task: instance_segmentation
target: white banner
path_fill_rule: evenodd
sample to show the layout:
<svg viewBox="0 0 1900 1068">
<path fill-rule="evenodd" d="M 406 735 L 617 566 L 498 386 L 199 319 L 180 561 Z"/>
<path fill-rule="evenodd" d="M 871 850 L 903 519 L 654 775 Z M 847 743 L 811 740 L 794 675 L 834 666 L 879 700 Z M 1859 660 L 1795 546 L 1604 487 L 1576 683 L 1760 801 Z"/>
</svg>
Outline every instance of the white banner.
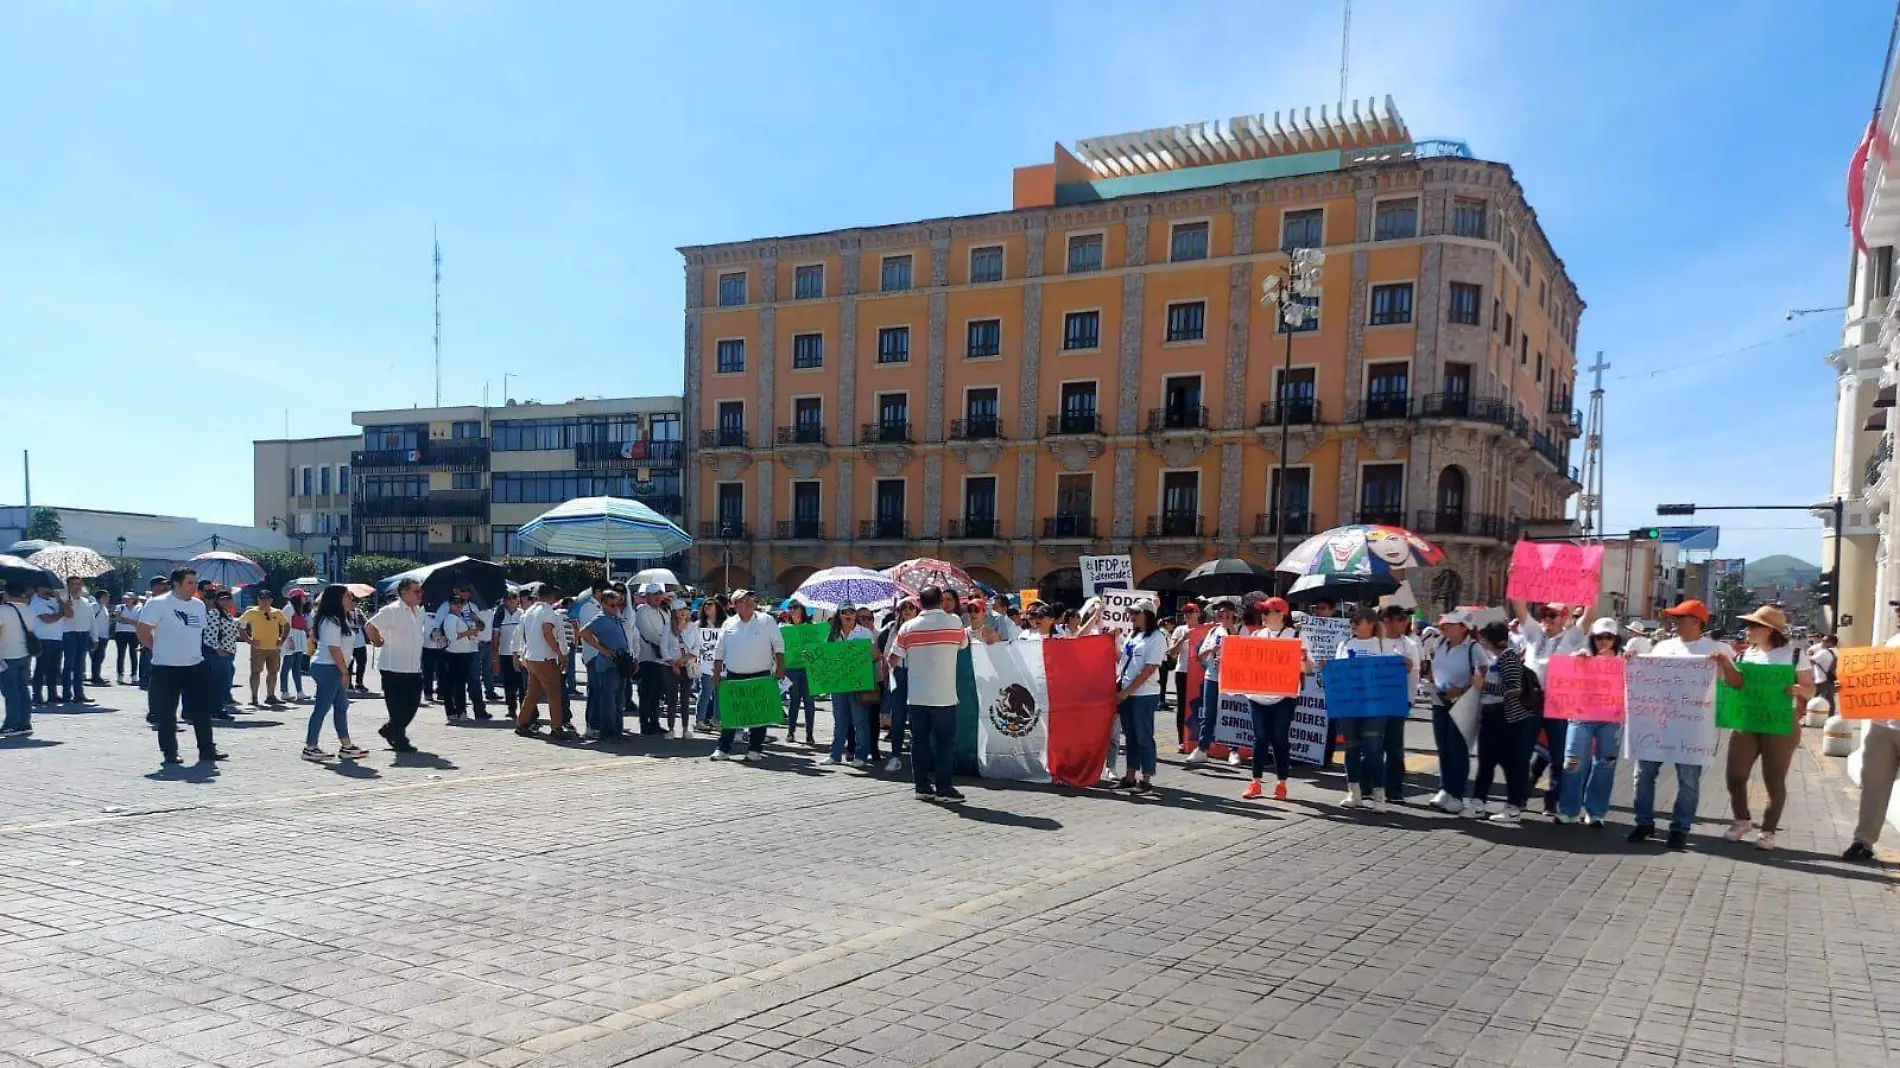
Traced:
<svg viewBox="0 0 1900 1068">
<path fill-rule="evenodd" d="M 718 637 L 720 632 L 717 628 L 700 627 L 697 632 L 696 651 L 700 673 L 703 677 L 710 678 L 713 668 Z"/>
<path fill-rule="evenodd" d="M 1628 661 L 1625 668 L 1626 720 L 1623 732 L 1623 756 L 1627 759 L 1646 760 L 1695 765 L 1713 764 L 1717 746 L 1714 712 L 1716 665 L 1706 658 L 1641 656 Z"/>
<path fill-rule="evenodd" d="M 1084 597 L 1091 597 L 1106 589 L 1129 589 L 1133 587 L 1133 568 L 1131 555 L 1089 556 L 1085 555 L 1079 557 Z"/>
<path fill-rule="evenodd" d="M 1305 676 L 1302 681 L 1302 687 L 1289 733 L 1291 757 L 1294 762 L 1318 765 L 1322 763 L 1328 726 L 1323 691 L 1316 676 Z M 1250 701 L 1242 695 L 1222 693 L 1216 721 L 1215 740 L 1230 747 L 1252 749 L 1254 745 Z"/>
<path fill-rule="evenodd" d="M 1133 634 L 1132 613 L 1135 609 L 1143 607 L 1158 608 L 1159 600 L 1157 593 L 1149 591 L 1110 589 L 1100 593 L 1102 605 L 1101 623 L 1103 632 L 1124 638 Z"/>
<path fill-rule="evenodd" d="M 1309 655 L 1316 665 L 1335 658 L 1339 646 L 1351 636 L 1351 620 L 1342 616 L 1322 617 L 1307 613 L 1298 621 L 1298 628 Z"/>
<path fill-rule="evenodd" d="M 987 778 L 1047 783 L 1051 781 L 1048 760 L 1048 688 L 1041 641 L 1018 641 L 993 644 L 971 643 L 978 712 L 977 754 L 980 776 Z"/>
</svg>

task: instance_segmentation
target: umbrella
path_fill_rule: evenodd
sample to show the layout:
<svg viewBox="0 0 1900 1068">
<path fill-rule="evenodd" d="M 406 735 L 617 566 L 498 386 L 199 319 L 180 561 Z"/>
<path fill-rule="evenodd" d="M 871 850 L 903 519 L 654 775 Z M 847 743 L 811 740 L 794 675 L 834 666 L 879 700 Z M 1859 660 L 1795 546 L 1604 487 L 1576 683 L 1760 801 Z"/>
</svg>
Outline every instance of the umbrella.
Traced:
<svg viewBox="0 0 1900 1068">
<path fill-rule="evenodd" d="M 282 590 L 283 596 L 288 597 L 294 589 L 302 589 L 308 594 L 313 596 L 321 591 L 328 583 L 324 580 L 314 577 L 302 577 L 286 583 Z"/>
<path fill-rule="evenodd" d="M 259 565 L 247 557 L 236 553 L 221 551 L 200 553 L 186 562 L 196 570 L 200 578 L 212 580 L 222 586 L 236 586 L 262 582 L 265 572 Z"/>
<path fill-rule="evenodd" d="M 954 591 L 961 598 L 968 598 L 982 595 L 979 586 L 965 571 L 944 561 L 928 558 L 919 558 L 904 561 L 885 570 L 883 574 L 889 578 L 905 593 L 916 594 L 925 586 L 934 585 Z"/>
<path fill-rule="evenodd" d="M 48 548 L 58 547 L 60 543 L 42 539 L 28 539 L 15 542 L 6 549 L 6 553 L 24 558 Z"/>
<path fill-rule="evenodd" d="M 1202 596 L 1236 596 L 1255 591 L 1271 591 L 1275 585 L 1275 577 L 1271 572 L 1251 562 L 1235 558 L 1222 558 L 1203 563 L 1192 570 L 1182 583 L 1189 591 Z"/>
<path fill-rule="evenodd" d="M 1299 575 L 1359 575 L 1382 574 L 1412 566 L 1431 566 L 1444 562 L 1445 556 L 1440 548 L 1403 527 L 1368 524 L 1353 524 L 1334 528 L 1313 536 L 1296 547 L 1277 565 L 1276 570 Z"/>
<path fill-rule="evenodd" d="M 57 575 L 43 567 L 30 563 L 26 560 L 10 554 L 0 554 L 0 581 L 8 585 L 20 584 L 30 589 L 41 587 L 58 588 L 64 585 Z"/>
<path fill-rule="evenodd" d="M 1304 575 L 1295 581 L 1286 596 L 1290 605 L 1304 607 L 1321 600 L 1328 600 L 1336 604 L 1348 601 L 1363 605 L 1373 605 L 1379 597 L 1398 591 L 1402 584 L 1398 575 L 1389 572 L 1381 574 L 1354 575 L 1314 574 Z"/>
<path fill-rule="evenodd" d="M 518 540 L 553 554 L 606 559 L 670 556 L 691 547 L 694 539 L 661 514 L 636 500 L 610 497 L 575 498 L 548 510 L 515 531 Z"/>
<path fill-rule="evenodd" d="M 421 582 L 425 605 L 433 605 L 446 600 L 454 589 L 466 586 L 474 591 L 477 600 L 483 607 L 500 602 L 506 591 L 501 566 L 492 562 L 464 556 L 439 563 L 423 566 L 385 578 L 376 585 L 378 596 L 391 597 L 401 579 L 414 578 Z"/>
<path fill-rule="evenodd" d="M 650 583 L 655 583 L 672 588 L 682 587 L 683 585 L 672 571 L 666 568 L 649 568 L 636 573 L 630 581 L 630 585 L 636 585 Z"/>
<path fill-rule="evenodd" d="M 862 605 L 888 604 L 899 597 L 898 584 L 882 572 L 855 566 L 838 566 L 816 572 L 805 580 L 793 594 L 793 598 L 813 608 L 834 611 L 843 604 Z"/>
<path fill-rule="evenodd" d="M 111 564 L 96 551 L 82 547 L 66 545 L 53 545 L 36 552 L 26 559 L 28 563 L 51 571 L 63 579 L 72 577 L 89 578 L 104 574 L 111 570 Z"/>
<path fill-rule="evenodd" d="M 345 589 L 355 596 L 360 600 L 373 597 L 376 591 L 373 586 L 361 583 L 346 584 Z"/>
</svg>

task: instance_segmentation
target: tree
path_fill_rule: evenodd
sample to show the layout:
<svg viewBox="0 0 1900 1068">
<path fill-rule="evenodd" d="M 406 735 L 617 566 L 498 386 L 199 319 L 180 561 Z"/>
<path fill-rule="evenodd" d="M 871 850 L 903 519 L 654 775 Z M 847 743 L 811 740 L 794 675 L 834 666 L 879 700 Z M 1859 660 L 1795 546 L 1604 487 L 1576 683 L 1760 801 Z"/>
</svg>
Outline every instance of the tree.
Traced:
<svg viewBox="0 0 1900 1068">
<path fill-rule="evenodd" d="M 606 570 L 603 561 L 548 556 L 524 557 L 509 556 L 501 560 L 506 580 L 521 584 L 537 581 L 549 583 L 570 594 L 590 588 L 592 581 L 606 579 Z"/>
<path fill-rule="evenodd" d="M 345 561 L 343 569 L 344 578 L 348 582 L 374 585 L 384 579 L 420 566 L 417 561 L 389 555 L 371 554 L 354 554 Z"/>
<path fill-rule="evenodd" d="M 34 509 L 25 532 L 25 540 L 43 540 L 59 543 L 64 543 L 63 528 L 59 514 L 52 508 L 39 507 Z"/>
<path fill-rule="evenodd" d="M 249 557 L 265 571 L 264 586 L 281 595 L 284 586 L 295 579 L 316 574 L 314 559 L 306 554 L 288 550 L 265 550 L 248 553 Z"/>
<path fill-rule="evenodd" d="M 144 587 L 140 562 L 134 559 L 114 559 L 110 571 L 92 580 L 95 590 L 102 588 L 110 593 L 111 597 L 115 600 L 129 590 L 142 591 Z"/>
</svg>

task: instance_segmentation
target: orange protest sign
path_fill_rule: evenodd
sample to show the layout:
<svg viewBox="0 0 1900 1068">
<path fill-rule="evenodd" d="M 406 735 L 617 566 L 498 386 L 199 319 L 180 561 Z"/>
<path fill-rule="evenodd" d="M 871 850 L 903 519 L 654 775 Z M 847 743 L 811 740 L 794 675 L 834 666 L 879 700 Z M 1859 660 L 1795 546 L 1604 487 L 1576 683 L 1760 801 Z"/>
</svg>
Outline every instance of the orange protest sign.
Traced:
<svg viewBox="0 0 1900 1068">
<path fill-rule="evenodd" d="M 1837 704 L 1840 716 L 1851 719 L 1877 719 L 1900 718 L 1900 648 L 1880 648 L 1839 649 L 1836 670 Z"/>
<path fill-rule="evenodd" d="M 1041 600 L 1038 589 L 1023 589 L 1018 592 L 1019 607 L 1026 608 L 1032 604 Z"/>
<path fill-rule="evenodd" d="M 1220 652 L 1221 689 L 1226 692 L 1257 694 L 1297 695 L 1300 690 L 1304 646 L 1298 639 L 1230 636 L 1223 641 Z"/>
</svg>

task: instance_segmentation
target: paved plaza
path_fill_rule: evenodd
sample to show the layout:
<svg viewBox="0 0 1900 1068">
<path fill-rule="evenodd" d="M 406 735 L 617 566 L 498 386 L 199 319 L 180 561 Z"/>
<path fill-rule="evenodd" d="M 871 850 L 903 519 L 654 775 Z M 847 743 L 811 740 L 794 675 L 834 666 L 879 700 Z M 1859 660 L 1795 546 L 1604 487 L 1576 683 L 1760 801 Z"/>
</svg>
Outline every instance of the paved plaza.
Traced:
<svg viewBox="0 0 1900 1068">
<path fill-rule="evenodd" d="M 1851 786 L 1830 760 L 1801 751 L 1780 853 L 1720 842 L 1726 794 L 1711 774 L 1691 850 L 1627 847 L 1627 781 L 1607 829 L 1478 825 L 1419 808 L 1358 815 L 1331 808 L 1341 777 L 1306 778 L 1288 804 L 1240 802 L 1238 772 L 1184 770 L 1168 748 L 1153 799 L 969 781 L 961 809 L 914 801 L 906 781 L 821 766 L 822 752 L 775 742 L 764 765 L 711 764 L 709 736 L 595 748 L 517 739 L 500 723 L 446 726 L 438 706 L 424 707 L 413 735 L 425 753 L 399 758 L 379 745 L 380 702 L 353 703 L 355 734 L 375 757 L 321 768 L 298 760 L 305 706 L 247 715 L 218 733 L 229 763 L 162 776 L 136 688 L 108 687 L 98 708 L 40 713 L 34 737 L 0 745 L 0 1066 L 627 1065 L 1305 1065 L 1850 1066 L 1900 1063 L 1900 903 L 1890 871 L 1838 862 L 1854 819 Z M 1416 784 L 1428 782 L 1427 732 L 1414 723 Z"/>
</svg>

